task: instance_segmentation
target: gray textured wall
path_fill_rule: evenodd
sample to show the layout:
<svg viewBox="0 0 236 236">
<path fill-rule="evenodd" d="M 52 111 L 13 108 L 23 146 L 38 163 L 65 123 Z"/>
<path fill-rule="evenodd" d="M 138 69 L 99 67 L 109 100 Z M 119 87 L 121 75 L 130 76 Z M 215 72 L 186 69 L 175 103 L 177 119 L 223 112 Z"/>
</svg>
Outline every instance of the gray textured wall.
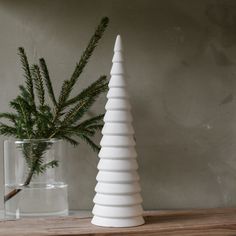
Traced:
<svg viewBox="0 0 236 236">
<path fill-rule="evenodd" d="M 183 0 L 148 1 L 142 0 L 63 0 L 27 0 L 0 0 L 0 111 L 8 110 L 8 102 L 18 91 L 17 85 L 23 81 L 16 51 L 17 46 L 24 46 L 33 63 L 38 57 L 45 56 L 55 85 L 58 91 L 61 81 L 70 76 L 75 64 L 100 18 L 105 15 L 110 16 L 111 24 L 76 89 L 87 85 L 101 74 L 109 74 L 111 63 L 113 44 L 117 33 L 121 34 L 125 43 L 127 66 L 130 77 L 128 83 L 131 96 L 136 134 L 145 209 L 184 208 L 230 206 L 236 206 L 236 135 L 235 114 L 236 76 L 235 72 L 236 40 L 236 1 L 206 1 Z M 66 177 L 69 184 L 70 204 L 71 209 L 91 209 L 94 192 L 97 158 L 85 145 L 75 148 L 66 145 Z M 91 112 L 103 111 L 106 100 L 103 96 Z"/>
</svg>

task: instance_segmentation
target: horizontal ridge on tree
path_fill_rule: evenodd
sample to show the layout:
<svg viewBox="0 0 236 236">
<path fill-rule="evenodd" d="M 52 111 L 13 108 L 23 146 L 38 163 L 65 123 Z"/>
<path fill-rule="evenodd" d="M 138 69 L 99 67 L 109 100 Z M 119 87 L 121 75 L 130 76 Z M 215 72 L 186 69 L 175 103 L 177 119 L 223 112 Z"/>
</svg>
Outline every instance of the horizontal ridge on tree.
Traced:
<svg viewBox="0 0 236 236">
<path fill-rule="evenodd" d="M 129 171 L 136 170 L 138 169 L 138 165 L 136 159 L 121 159 L 123 160 L 117 159 L 119 160 L 113 159 L 101 159 L 98 164 L 97 168 L 99 169 L 97 170 L 110 171 Z"/>
<path fill-rule="evenodd" d="M 102 139 L 101 140 L 100 145 L 103 147 L 131 147 L 136 145 L 135 140 L 134 142 L 133 136 L 124 136 L 116 135 L 118 136 L 112 135 L 103 135 Z"/>
<path fill-rule="evenodd" d="M 123 63 L 119 62 L 114 62 L 111 69 L 110 74 L 111 75 L 125 75 L 126 73 L 125 67 Z"/>
<path fill-rule="evenodd" d="M 95 190 L 97 193 L 110 194 L 130 194 L 139 193 L 141 190 L 140 184 L 138 182 L 128 183 L 110 183 L 98 182 L 95 188 Z"/>
<path fill-rule="evenodd" d="M 126 83 L 124 75 L 112 75 L 109 82 L 108 86 L 109 88 L 118 87 L 124 88 L 126 87 Z"/>
<path fill-rule="evenodd" d="M 142 215 L 143 211 L 143 210 L 140 204 L 129 206 L 107 206 L 96 204 L 94 208 L 93 209 L 93 214 L 98 216 L 112 218 L 124 218 L 124 216 L 127 217 L 134 217 Z"/>
<path fill-rule="evenodd" d="M 93 224 L 105 227 L 131 227 L 144 224 L 144 220 L 142 216 L 135 217 L 129 218 L 112 218 L 100 217 L 95 215 L 92 220 L 92 222 Z"/>
<path fill-rule="evenodd" d="M 96 179 L 98 181 L 110 183 L 129 183 L 137 181 L 140 179 L 138 173 L 137 175 L 137 171 L 104 171 L 102 170 L 98 172 Z"/>
<path fill-rule="evenodd" d="M 133 121 L 133 118 L 130 111 L 124 110 L 109 110 L 105 113 L 104 120 L 105 124 L 107 122 L 120 122 L 129 123 Z"/>
<path fill-rule="evenodd" d="M 130 123 L 116 123 L 112 122 L 114 123 L 105 123 L 102 130 L 102 134 L 105 135 L 132 135 L 134 134 L 134 130 L 132 124 Z"/>
<path fill-rule="evenodd" d="M 125 99 L 129 98 L 129 96 L 125 88 L 121 87 L 114 87 L 110 88 L 107 94 L 107 97 L 108 99 L 113 98 L 121 98 Z"/>
<path fill-rule="evenodd" d="M 92 201 L 96 204 L 108 206 L 130 206 L 134 205 L 141 204 L 143 200 L 142 199 L 141 195 L 139 193 L 135 194 L 123 195 L 117 195 L 103 194 L 97 193 Z"/>
<path fill-rule="evenodd" d="M 127 99 L 115 98 L 111 98 L 113 99 L 109 99 L 106 104 L 105 107 L 106 110 L 131 110 L 131 106 L 129 100 Z"/>
<path fill-rule="evenodd" d="M 134 147 L 102 147 L 98 155 L 100 159 L 101 158 L 115 158 L 122 159 L 131 158 L 135 158 L 137 157 L 137 153 Z"/>
<path fill-rule="evenodd" d="M 118 52 L 115 52 L 113 57 L 112 60 L 113 63 L 118 62 L 124 62 L 124 56 L 122 52 L 120 51 L 116 51 Z"/>
</svg>

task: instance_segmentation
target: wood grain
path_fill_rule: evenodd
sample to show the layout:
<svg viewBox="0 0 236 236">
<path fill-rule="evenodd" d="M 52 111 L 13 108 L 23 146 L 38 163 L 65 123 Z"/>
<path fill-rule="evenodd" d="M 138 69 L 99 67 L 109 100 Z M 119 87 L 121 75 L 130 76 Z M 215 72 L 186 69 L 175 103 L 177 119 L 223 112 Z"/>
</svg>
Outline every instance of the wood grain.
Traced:
<svg viewBox="0 0 236 236">
<path fill-rule="evenodd" d="M 172 211 L 158 211 L 146 212 L 145 215 L 146 224 L 142 226 L 131 228 L 103 228 L 94 226 L 90 222 L 91 218 L 84 218 L 82 219 L 78 217 L 72 216 L 61 218 L 49 218 L 27 219 L 22 219 L 15 221 L 4 221 L 0 222 L 0 236 L 9 236 L 18 235 L 23 236 L 27 235 L 34 236 L 72 236 L 81 236 L 79 235 L 88 236 L 130 236 L 134 235 L 143 236 L 164 236 L 168 235 L 181 236 L 199 236 L 203 235 L 214 236 L 224 236 L 222 235 L 232 236 L 236 236 L 236 208 L 232 209 L 212 209 L 204 210 Z"/>
</svg>

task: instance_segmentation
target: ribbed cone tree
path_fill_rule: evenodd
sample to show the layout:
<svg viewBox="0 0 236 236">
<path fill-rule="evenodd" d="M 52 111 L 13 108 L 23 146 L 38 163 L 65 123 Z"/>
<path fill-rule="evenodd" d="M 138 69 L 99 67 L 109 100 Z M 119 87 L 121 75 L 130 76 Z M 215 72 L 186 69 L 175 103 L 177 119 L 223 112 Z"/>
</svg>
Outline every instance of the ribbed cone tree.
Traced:
<svg viewBox="0 0 236 236">
<path fill-rule="evenodd" d="M 130 227 L 144 224 L 144 220 L 142 216 L 143 212 L 142 205 L 142 198 L 140 194 L 141 189 L 139 183 L 139 176 L 137 172 L 138 166 L 137 159 L 137 154 L 135 149 L 134 130 L 132 124 L 131 106 L 129 101 L 129 97 L 126 89 L 123 47 L 120 35 L 118 35 L 116 39 L 114 50 L 113 63 L 111 71 L 111 78 L 109 84 L 109 90 L 107 96 L 108 100 L 106 106 L 105 105 L 106 113 L 104 119 L 105 123 L 102 132 L 103 136 L 101 142 L 101 149 L 99 153 L 100 160 L 98 166 L 97 184 L 95 189 L 96 193 L 94 200 L 95 205 L 93 209 L 93 216 L 92 223 L 99 226 L 110 227 Z"/>
</svg>

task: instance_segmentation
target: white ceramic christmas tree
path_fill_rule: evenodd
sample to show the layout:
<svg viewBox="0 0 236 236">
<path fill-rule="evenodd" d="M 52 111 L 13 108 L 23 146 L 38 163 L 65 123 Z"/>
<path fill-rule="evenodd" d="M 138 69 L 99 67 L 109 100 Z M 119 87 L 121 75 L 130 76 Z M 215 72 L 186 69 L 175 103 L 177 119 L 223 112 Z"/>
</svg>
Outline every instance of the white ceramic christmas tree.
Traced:
<svg viewBox="0 0 236 236">
<path fill-rule="evenodd" d="M 143 212 L 142 205 L 142 198 L 140 194 L 141 189 L 139 183 L 139 177 L 137 172 L 138 166 L 136 159 L 137 155 L 135 148 L 135 142 L 133 137 L 134 133 L 132 122 L 131 108 L 128 95 L 126 89 L 123 50 L 121 38 L 118 34 L 115 43 L 113 61 L 112 59 L 113 65 L 111 71 L 111 78 L 109 84 L 109 91 L 107 95 L 108 100 L 106 106 L 106 113 L 104 119 L 105 124 L 102 131 L 103 137 L 101 141 L 101 150 L 99 153 L 100 160 L 98 166 L 97 184 L 95 189 L 96 193 L 94 200 L 95 205 L 93 209 L 93 216 L 92 223 L 99 226 L 110 227 L 128 227 L 137 226 L 143 224 L 144 220 L 142 216 Z"/>
</svg>

